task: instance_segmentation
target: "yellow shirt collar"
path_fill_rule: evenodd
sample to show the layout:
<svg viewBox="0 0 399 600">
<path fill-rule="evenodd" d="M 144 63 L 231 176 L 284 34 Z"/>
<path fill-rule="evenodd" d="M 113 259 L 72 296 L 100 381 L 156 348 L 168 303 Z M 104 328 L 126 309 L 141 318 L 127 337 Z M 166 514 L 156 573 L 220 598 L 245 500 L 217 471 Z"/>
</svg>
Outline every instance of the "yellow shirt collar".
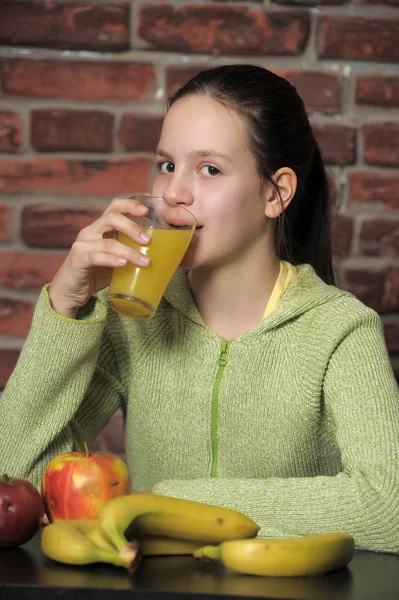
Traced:
<svg viewBox="0 0 399 600">
<path fill-rule="evenodd" d="M 269 299 L 264 312 L 262 319 L 263 320 L 272 313 L 277 306 L 286 290 L 292 282 L 296 279 L 297 275 L 295 267 L 291 264 L 285 261 L 280 261 L 280 267 L 279 274 Z M 187 273 L 190 284 L 191 282 L 191 271 Z"/>
<path fill-rule="evenodd" d="M 262 320 L 269 316 L 277 306 L 286 290 L 292 282 L 296 279 L 297 275 L 295 267 L 291 264 L 285 261 L 280 261 L 280 269 L 278 277 L 269 299 L 263 315 Z"/>
</svg>

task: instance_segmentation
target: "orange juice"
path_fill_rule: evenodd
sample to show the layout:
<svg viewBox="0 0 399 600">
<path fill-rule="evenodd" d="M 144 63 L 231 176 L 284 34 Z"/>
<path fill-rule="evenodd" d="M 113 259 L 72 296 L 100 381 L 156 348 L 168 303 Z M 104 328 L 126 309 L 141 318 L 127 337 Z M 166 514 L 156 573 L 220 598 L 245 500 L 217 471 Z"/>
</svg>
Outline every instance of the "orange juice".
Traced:
<svg viewBox="0 0 399 600">
<path fill-rule="evenodd" d="M 123 233 L 118 233 L 118 241 L 147 255 L 151 260 L 151 264 L 147 267 L 142 268 L 129 263 L 124 266 L 114 268 L 107 299 L 110 306 L 122 315 L 142 320 L 152 317 L 156 310 L 164 292 L 169 282 L 180 263 L 188 247 L 194 231 L 187 229 L 166 229 L 149 227 L 143 229 L 150 234 L 152 239 L 148 246 L 141 246 Z"/>
</svg>

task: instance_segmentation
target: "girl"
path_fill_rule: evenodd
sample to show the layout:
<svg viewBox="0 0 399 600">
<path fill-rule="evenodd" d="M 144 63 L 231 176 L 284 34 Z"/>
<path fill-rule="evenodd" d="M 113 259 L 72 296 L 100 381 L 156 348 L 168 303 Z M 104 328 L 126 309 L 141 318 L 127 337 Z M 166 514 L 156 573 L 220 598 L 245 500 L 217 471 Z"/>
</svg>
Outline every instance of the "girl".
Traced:
<svg viewBox="0 0 399 600">
<path fill-rule="evenodd" d="M 261 526 L 261 537 L 299 536 L 338 530 L 353 534 L 358 548 L 399 553 L 399 396 L 387 353 L 379 316 L 351 295 L 334 287 L 330 243 L 330 200 L 324 165 L 301 99 L 289 82 L 262 68 L 248 65 L 230 65 L 208 70 L 191 79 L 170 101 L 156 155 L 158 173 L 151 193 L 185 205 L 195 216 L 199 225 L 181 267 L 172 280 L 154 317 L 146 322 L 124 318 L 107 309 L 104 299 L 112 268 L 129 262 L 146 268 L 146 257 L 113 239 L 114 230 L 123 232 L 140 243 L 152 243 L 126 214 L 144 215 L 143 205 L 117 197 L 98 220 L 80 232 L 60 270 L 38 300 L 30 334 L 0 403 L 0 470 L 27 478 L 39 486 L 42 471 L 54 455 L 82 447 L 84 439 L 91 443 L 119 406 L 125 415 L 127 458 L 135 492 L 144 491 L 226 506 L 247 514 Z"/>
</svg>

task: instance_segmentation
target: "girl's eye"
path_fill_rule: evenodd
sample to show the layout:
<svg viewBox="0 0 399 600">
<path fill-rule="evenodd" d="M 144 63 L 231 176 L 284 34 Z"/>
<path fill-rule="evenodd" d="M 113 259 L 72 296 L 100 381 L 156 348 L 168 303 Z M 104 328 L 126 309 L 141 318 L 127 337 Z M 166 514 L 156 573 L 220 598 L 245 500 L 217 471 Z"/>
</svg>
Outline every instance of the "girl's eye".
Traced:
<svg viewBox="0 0 399 600">
<path fill-rule="evenodd" d="M 162 173 L 166 174 L 167 173 L 173 173 L 174 171 L 174 165 L 172 162 L 168 161 L 163 161 L 158 163 L 158 170 Z"/>
<path fill-rule="evenodd" d="M 220 170 L 214 166 L 210 165 L 204 165 L 201 170 L 203 171 L 205 175 L 212 177 L 213 177 L 217 176 L 220 172 Z"/>
</svg>

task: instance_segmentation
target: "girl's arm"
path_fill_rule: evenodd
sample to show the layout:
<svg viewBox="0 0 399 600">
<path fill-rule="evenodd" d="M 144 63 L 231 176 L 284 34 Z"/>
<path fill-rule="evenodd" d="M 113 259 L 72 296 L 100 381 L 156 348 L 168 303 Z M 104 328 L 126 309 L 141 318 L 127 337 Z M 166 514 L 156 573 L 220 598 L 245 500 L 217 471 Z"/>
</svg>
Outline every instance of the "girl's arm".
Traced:
<svg viewBox="0 0 399 600">
<path fill-rule="evenodd" d="M 325 374 L 323 403 L 330 419 L 331 428 L 341 452 L 343 469 L 336 476 L 320 476 L 309 478 L 273 478 L 264 480 L 244 479 L 206 479 L 186 481 L 163 481 L 154 486 L 153 493 L 172 496 L 221 505 L 239 510 L 254 519 L 261 527 L 260 535 L 264 537 L 304 536 L 322 532 L 343 531 L 354 535 L 358 548 L 399 553 L 399 394 L 387 353 L 379 317 L 370 311 L 367 318 L 362 318 L 357 327 L 341 341 L 331 357 Z"/>
<path fill-rule="evenodd" d="M 123 403 L 123 391 L 119 382 L 118 366 L 109 341 L 106 325 L 106 306 L 101 300 L 93 298 L 79 312 L 77 319 L 65 318 L 52 310 L 46 285 L 39 297 L 30 331 L 17 364 L 0 399 L 0 473 L 28 479 L 39 488 L 43 469 L 55 455 L 77 449 L 83 449 L 83 440 L 91 443 L 112 415 Z"/>
<path fill-rule="evenodd" d="M 66 258 L 50 284 L 40 296 L 30 331 L 19 360 L 0 401 L 0 472 L 28 479 L 39 487 L 42 471 L 54 455 L 82 447 L 83 441 L 91 442 L 122 402 L 123 393 L 118 378 L 118 366 L 106 331 L 106 307 L 94 295 L 108 286 L 113 268 L 129 262 L 141 266 L 148 263 L 148 257 L 113 238 L 115 230 L 126 234 L 141 245 L 150 241 L 142 238 L 143 229 L 126 216 L 144 216 L 149 210 L 135 199 L 114 198 L 101 216 L 87 227 L 80 231 Z"/>
</svg>

